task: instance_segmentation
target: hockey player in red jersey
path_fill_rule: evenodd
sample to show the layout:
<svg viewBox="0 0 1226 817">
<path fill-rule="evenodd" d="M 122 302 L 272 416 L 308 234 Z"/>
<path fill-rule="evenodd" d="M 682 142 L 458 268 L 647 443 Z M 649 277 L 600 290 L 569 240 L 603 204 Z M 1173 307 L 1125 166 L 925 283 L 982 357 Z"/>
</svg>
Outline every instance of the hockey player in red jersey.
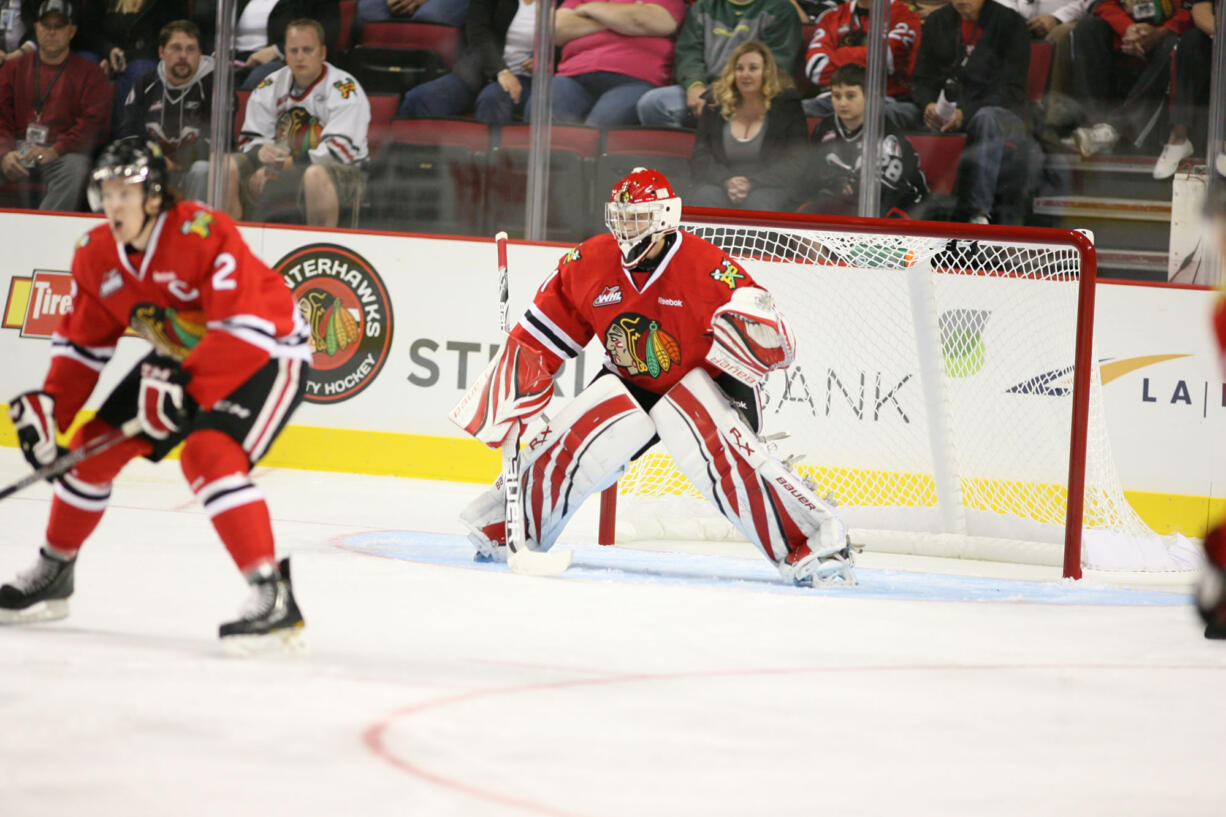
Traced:
<svg viewBox="0 0 1226 817">
<path fill-rule="evenodd" d="M 1205 637 L 1212 639 L 1226 639 L 1226 535 L 1222 522 L 1206 534 L 1204 542 L 1206 565 L 1197 589 L 1197 607 L 1206 624 Z M 1219 258 L 1226 259 L 1226 191 L 1220 178 L 1214 196 L 1209 203 L 1209 210 L 1213 218 Z M 1224 365 L 1226 365 L 1226 288 L 1219 291 L 1212 317 L 1212 325 Z"/>
<path fill-rule="evenodd" d="M 248 476 L 302 399 L 309 369 L 308 331 L 284 281 L 253 255 L 229 217 L 197 202 L 178 202 L 166 186 L 167 166 L 156 144 L 126 138 L 105 148 L 88 185 L 91 205 L 108 219 L 79 239 L 72 263 L 72 307 L 53 334 L 51 364 L 41 389 L 20 394 L 11 401 L 10 412 L 24 456 L 36 469 L 58 457 L 56 430 L 65 431 L 88 398 L 128 326 L 153 343 L 154 350 L 138 363 L 105 399 L 96 416 L 78 429 L 69 447 L 75 448 L 139 416 L 142 433 L 83 461 L 56 482 L 45 542 L 33 567 L 0 588 L 0 623 L 66 617 L 77 553 L 105 512 L 114 478 L 129 460 L 142 455 L 156 463 L 180 442 L 183 474 L 253 592 L 238 619 L 219 628 L 223 645 L 232 650 L 296 641 L 303 623 L 291 589 L 288 559 L 276 563 L 270 517 L 262 495 Z"/>
<path fill-rule="evenodd" d="M 544 283 L 498 354 L 452 412 L 452 419 L 473 436 L 495 449 L 546 407 L 553 393 L 552 375 L 596 336 L 607 351 L 603 370 L 528 442 L 519 463 L 528 547 L 547 551 L 584 499 L 616 482 L 631 461 L 658 440 L 671 452 L 681 470 L 733 525 L 777 565 L 784 577 L 801 585 L 855 583 L 845 527 L 835 511 L 769 452 L 757 435 L 760 411 L 757 386 L 769 371 L 789 366 L 794 357 L 793 336 L 768 293 L 717 246 L 679 228 L 682 203 L 661 173 L 640 167 L 615 185 L 605 211 L 609 232 L 589 239 L 567 253 Z M 503 491 L 496 484 L 461 513 L 479 557 L 506 559 Z"/>
</svg>

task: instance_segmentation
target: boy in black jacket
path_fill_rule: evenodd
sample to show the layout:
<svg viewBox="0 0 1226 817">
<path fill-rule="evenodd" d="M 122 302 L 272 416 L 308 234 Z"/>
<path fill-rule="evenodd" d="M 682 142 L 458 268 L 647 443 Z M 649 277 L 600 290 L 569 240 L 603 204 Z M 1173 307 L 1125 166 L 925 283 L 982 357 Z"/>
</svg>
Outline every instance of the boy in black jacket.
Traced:
<svg viewBox="0 0 1226 817">
<path fill-rule="evenodd" d="M 836 69 L 831 78 L 830 91 L 834 113 L 820 121 L 809 140 L 816 148 L 811 152 L 808 184 L 812 212 L 856 216 L 858 203 L 865 101 L 864 94 L 865 68 L 854 64 L 846 64 Z M 881 183 L 880 216 L 908 218 L 914 214 L 914 208 L 928 196 L 929 189 L 914 149 L 897 128 L 886 118 L 879 148 Z"/>
<path fill-rule="evenodd" d="M 1016 12 L 990 0 L 951 0 L 949 5 L 931 13 L 925 21 L 912 82 L 912 98 L 923 112 L 924 124 L 941 133 L 966 132 L 967 141 L 960 160 L 956 187 L 957 203 L 956 218 L 974 223 L 988 223 L 1001 175 L 1026 172 L 1013 164 L 1022 162 L 1029 136 L 1024 119 L 1025 92 L 1030 52 L 1030 38 L 1025 20 Z M 1006 140 L 1024 149 L 1006 150 Z"/>
</svg>

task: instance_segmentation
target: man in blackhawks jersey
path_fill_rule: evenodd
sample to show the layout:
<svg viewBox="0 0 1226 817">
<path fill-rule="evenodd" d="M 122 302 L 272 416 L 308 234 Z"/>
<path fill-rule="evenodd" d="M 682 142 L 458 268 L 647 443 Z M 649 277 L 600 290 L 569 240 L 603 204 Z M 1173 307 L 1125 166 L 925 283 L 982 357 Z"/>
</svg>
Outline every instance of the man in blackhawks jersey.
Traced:
<svg viewBox="0 0 1226 817">
<path fill-rule="evenodd" d="M 228 551 L 252 588 L 251 598 L 237 620 L 222 625 L 219 634 L 228 652 L 296 644 L 304 624 L 291 590 L 288 558 L 276 563 L 268 508 L 248 472 L 268 449 L 302 399 L 309 369 L 308 332 L 285 281 L 253 255 L 230 218 L 197 202 L 181 201 L 166 186 L 168 168 L 157 144 L 132 137 L 112 144 L 100 155 L 89 184 L 89 200 L 108 220 L 79 239 L 72 263 L 72 304 L 52 337 L 52 361 L 41 388 L 12 398 L 9 410 L 23 454 L 36 469 L 60 457 L 55 432 L 66 430 L 89 396 L 126 329 L 131 327 L 154 347 L 106 397 L 96 415 L 76 432 L 69 446 L 74 450 L 139 418 L 140 433 L 82 461 L 56 482 L 45 540 L 34 566 L 0 588 L 0 624 L 64 618 L 73 588 L 76 555 L 106 510 L 113 480 L 128 461 L 140 455 L 157 462 L 181 442 L 181 470 Z"/>
<path fill-rule="evenodd" d="M 371 116 L 369 100 L 355 78 L 327 63 L 324 27 L 313 19 L 298 19 L 287 25 L 285 41 L 286 66 L 267 77 L 250 95 L 238 142 L 239 153 L 231 157 L 227 203 L 228 212 L 236 219 L 285 190 L 296 199 L 310 226 L 336 227 L 341 207 L 356 205 L 364 185 L 364 169 L 369 159 L 368 132 Z"/>
<path fill-rule="evenodd" d="M 855 583 L 845 526 L 834 509 L 768 451 L 758 436 L 760 409 L 757 387 L 768 371 L 788 366 L 794 358 L 793 336 L 771 298 L 742 267 L 716 246 L 680 228 L 681 201 L 665 177 L 654 170 L 638 168 L 615 185 L 604 211 L 609 232 L 589 239 L 564 255 L 498 353 L 450 415 L 456 423 L 490 447 L 499 448 L 550 402 L 554 374 L 596 336 L 608 352 L 602 371 L 528 442 L 519 463 L 528 548 L 547 551 L 585 498 L 613 484 L 625 471 L 629 462 L 660 440 L 685 474 L 719 511 L 778 567 L 784 578 L 802 585 Z M 480 558 L 506 559 L 504 494 L 497 483 L 461 513 Z"/>
</svg>

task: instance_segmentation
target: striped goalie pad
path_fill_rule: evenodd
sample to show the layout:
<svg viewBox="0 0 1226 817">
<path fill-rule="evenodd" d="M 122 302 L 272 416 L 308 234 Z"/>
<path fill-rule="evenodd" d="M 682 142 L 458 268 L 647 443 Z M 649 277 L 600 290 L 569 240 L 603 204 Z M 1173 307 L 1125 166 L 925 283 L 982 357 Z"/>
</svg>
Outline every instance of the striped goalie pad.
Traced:
<svg viewBox="0 0 1226 817">
<path fill-rule="evenodd" d="M 587 497 L 608 487 L 624 474 L 631 457 L 650 442 L 656 433 L 651 419 L 628 392 L 618 376 L 597 377 L 588 387 L 569 402 L 545 428 L 528 442 L 521 460 L 521 484 L 524 498 L 528 537 L 546 550 L 555 542 L 569 520 Z"/>
<path fill-rule="evenodd" d="M 793 551 L 826 555 L 844 548 L 847 530 L 835 511 L 771 453 L 731 407 L 726 396 L 703 369 L 693 369 L 649 412 L 661 440 L 690 481 L 740 532 L 782 569 L 784 562 Z"/>
<path fill-rule="evenodd" d="M 468 433 L 491 448 L 500 448 L 515 422 L 525 423 L 545 408 L 552 398 L 554 389 L 552 378 L 539 352 L 508 336 L 502 348 L 450 413 L 449 418 Z"/>
<path fill-rule="evenodd" d="M 795 358 L 795 342 L 787 323 L 776 310 L 770 294 L 760 288 L 749 287 L 735 290 L 730 300 L 715 310 L 712 316 L 713 343 L 707 357 L 707 361 L 748 385 L 757 385 L 770 370 L 788 367 Z"/>
</svg>

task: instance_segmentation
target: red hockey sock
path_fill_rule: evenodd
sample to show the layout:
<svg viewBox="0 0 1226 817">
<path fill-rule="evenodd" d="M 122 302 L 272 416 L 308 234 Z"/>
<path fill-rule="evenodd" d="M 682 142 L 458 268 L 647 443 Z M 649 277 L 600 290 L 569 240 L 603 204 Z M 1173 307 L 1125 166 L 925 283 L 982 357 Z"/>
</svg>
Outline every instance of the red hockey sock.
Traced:
<svg viewBox="0 0 1226 817">
<path fill-rule="evenodd" d="M 147 440 L 134 438 L 125 441 L 106 451 L 83 461 L 56 483 L 46 535 L 47 544 L 56 552 L 66 557 L 73 557 L 101 519 L 109 501 L 112 481 L 126 463 L 135 457 L 149 453 L 153 448 Z M 69 446 L 75 450 L 87 440 L 114 430 L 108 423 L 95 418 L 78 430 Z"/>
<path fill-rule="evenodd" d="M 270 518 L 262 493 L 249 479 L 250 464 L 246 454 L 236 441 L 219 431 L 207 429 L 190 434 L 180 455 L 183 473 L 239 569 L 246 574 L 274 560 L 274 546 Z"/>
</svg>

